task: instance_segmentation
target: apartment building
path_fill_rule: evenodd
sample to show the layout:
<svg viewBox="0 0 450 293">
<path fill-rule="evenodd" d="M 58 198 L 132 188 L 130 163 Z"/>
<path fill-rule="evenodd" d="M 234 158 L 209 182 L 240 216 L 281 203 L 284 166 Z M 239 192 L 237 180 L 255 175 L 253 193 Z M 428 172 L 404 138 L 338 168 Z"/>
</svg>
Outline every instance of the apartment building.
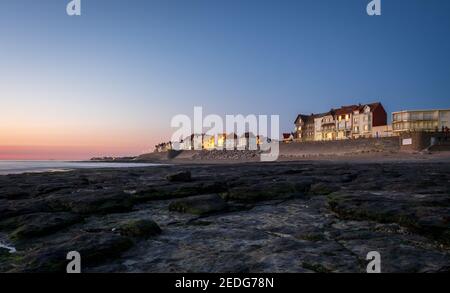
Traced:
<svg viewBox="0 0 450 293">
<path fill-rule="evenodd" d="M 319 141 L 323 140 L 322 133 L 322 118 L 324 117 L 316 117 L 314 120 L 314 141 Z"/>
<path fill-rule="evenodd" d="M 434 131 L 441 131 L 446 128 L 450 128 L 450 109 L 437 109 L 435 110 L 408 110 L 396 112 L 393 113 L 393 131 L 394 133 L 421 131 L 431 132 Z"/>
<path fill-rule="evenodd" d="M 328 113 L 322 117 L 321 122 L 321 133 L 322 139 L 320 140 L 335 140 L 337 137 L 336 124 L 337 126 L 336 116 L 334 111 L 333 110 Z"/>
<path fill-rule="evenodd" d="M 349 106 L 342 106 L 341 108 L 334 110 L 336 122 L 336 139 L 346 139 L 351 138 L 352 129 L 353 125 L 352 121 L 353 119 L 353 115 L 354 111 L 358 109 L 358 105 L 353 105 Z"/>
<path fill-rule="evenodd" d="M 357 138 L 382 137 L 381 133 L 388 131 L 388 130 L 384 128 L 379 128 L 387 125 L 387 114 L 384 108 L 381 103 L 373 103 L 365 105 L 360 105 L 353 111 L 352 118 L 353 116 L 352 125 L 352 138 Z M 374 136 L 374 131 L 379 134 Z"/>
<path fill-rule="evenodd" d="M 320 120 L 328 113 L 323 113 L 319 114 L 311 114 L 309 115 L 299 114 L 294 122 L 295 126 L 295 139 L 299 141 L 315 141 L 318 137 L 318 133 L 316 133 L 316 129 L 321 128 L 321 124 L 319 128 Z"/>
<path fill-rule="evenodd" d="M 296 139 L 300 141 L 315 141 L 328 140 L 345 139 L 365 137 L 380 137 L 379 133 L 388 131 L 384 128 L 379 127 L 387 125 L 387 114 L 381 103 L 377 103 L 343 106 L 337 109 L 332 109 L 326 113 L 306 115 L 300 114 L 295 121 Z M 374 131 L 378 134 L 374 136 Z"/>
</svg>

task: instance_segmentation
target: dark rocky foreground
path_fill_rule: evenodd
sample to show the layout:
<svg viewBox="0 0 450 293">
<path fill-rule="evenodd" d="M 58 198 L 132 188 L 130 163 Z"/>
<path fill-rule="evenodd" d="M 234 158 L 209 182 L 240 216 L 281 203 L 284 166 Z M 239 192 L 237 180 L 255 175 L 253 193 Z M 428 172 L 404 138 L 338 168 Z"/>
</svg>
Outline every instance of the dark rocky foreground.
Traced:
<svg viewBox="0 0 450 293">
<path fill-rule="evenodd" d="M 67 252 L 75 250 L 81 253 L 84 272 L 366 272 L 366 254 L 371 251 L 381 252 L 382 272 L 450 272 L 450 163 L 385 163 L 381 164 L 288 162 L 270 164 L 202 165 L 167 166 L 133 169 L 95 170 L 81 170 L 65 173 L 32 174 L 0 176 L 0 243 L 17 249 L 17 253 L 11 253 L 5 248 L 0 248 L 0 272 L 65 272 Z"/>
</svg>

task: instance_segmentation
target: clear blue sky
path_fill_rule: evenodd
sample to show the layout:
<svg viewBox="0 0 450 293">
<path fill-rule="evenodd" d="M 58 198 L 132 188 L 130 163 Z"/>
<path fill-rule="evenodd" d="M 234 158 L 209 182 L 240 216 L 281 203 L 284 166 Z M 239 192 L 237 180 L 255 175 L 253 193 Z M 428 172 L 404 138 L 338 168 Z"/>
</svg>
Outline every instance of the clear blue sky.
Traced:
<svg viewBox="0 0 450 293">
<path fill-rule="evenodd" d="M 294 119 L 298 113 L 322 112 L 339 105 L 381 101 L 389 112 L 405 109 L 450 107 L 450 0 L 382 0 L 382 17 L 369 17 L 366 13 L 367 0 L 222 0 L 82 0 L 82 17 L 68 17 L 64 9 L 69 0 L 1 0 L 0 5 L 0 102 L 0 129 L 5 133 L 14 131 L 15 135 L 3 136 L 0 130 L 0 145 L 28 145 L 45 144 L 36 137 L 48 137 L 49 144 L 62 140 L 73 146 L 76 140 L 99 137 L 98 146 L 120 142 L 120 152 L 140 152 L 162 139 L 168 139 L 171 133 L 170 120 L 174 114 L 192 114 L 193 106 L 203 106 L 207 113 L 228 114 L 281 114 L 281 131 L 292 131 Z M 38 136 L 27 141 L 30 129 Z"/>
</svg>

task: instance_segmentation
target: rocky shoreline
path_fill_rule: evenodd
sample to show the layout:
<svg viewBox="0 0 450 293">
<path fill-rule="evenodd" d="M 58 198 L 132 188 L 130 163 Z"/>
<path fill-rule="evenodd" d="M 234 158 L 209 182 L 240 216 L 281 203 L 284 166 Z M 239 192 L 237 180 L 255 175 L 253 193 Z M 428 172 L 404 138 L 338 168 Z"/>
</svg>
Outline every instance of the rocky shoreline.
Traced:
<svg viewBox="0 0 450 293">
<path fill-rule="evenodd" d="M 379 251 L 382 256 L 382 272 L 450 272 L 450 164 L 436 162 L 368 163 L 303 161 L 270 163 L 174 165 L 127 169 L 78 170 L 64 173 L 49 173 L 0 176 L 0 272 L 64 272 L 67 263 L 66 256 L 69 251 L 79 251 L 82 258 L 83 272 L 365 272 L 367 252 Z M 8 248 L 18 250 L 12 254 Z"/>
</svg>

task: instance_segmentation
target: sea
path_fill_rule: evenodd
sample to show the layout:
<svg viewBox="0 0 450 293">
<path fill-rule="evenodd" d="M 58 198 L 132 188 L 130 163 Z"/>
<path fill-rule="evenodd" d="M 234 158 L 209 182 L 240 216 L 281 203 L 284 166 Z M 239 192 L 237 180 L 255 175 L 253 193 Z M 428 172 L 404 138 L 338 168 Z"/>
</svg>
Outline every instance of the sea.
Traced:
<svg viewBox="0 0 450 293">
<path fill-rule="evenodd" d="M 27 173 L 46 172 L 62 172 L 74 170 L 78 169 L 107 168 L 130 168 L 139 167 L 160 166 L 163 164 L 141 163 L 129 163 L 101 162 L 82 162 L 60 161 L 0 161 L 0 175 L 19 174 Z"/>
</svg>

